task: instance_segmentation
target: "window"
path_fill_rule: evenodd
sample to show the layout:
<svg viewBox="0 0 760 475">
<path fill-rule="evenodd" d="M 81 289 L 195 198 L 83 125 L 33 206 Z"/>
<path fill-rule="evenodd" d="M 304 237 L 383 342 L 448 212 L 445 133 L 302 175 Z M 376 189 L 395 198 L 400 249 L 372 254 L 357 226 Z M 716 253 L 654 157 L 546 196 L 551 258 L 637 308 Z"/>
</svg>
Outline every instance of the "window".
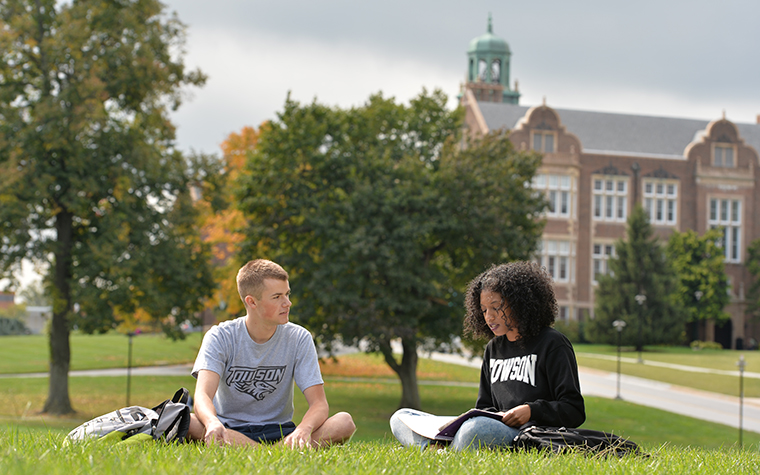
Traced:
<svg viewBox="0 0 760 475">
<path fill-rule="evenodd" d="M 539 151 L 547 153 L 553 153 L 555 150 L 555 134 L 552 132 L 533 132 L 533 149 Z"/>
<path fill-rule="evenodd" d="M 593 272 L 593 282 L 596 284 L 598 275 L 608 275 L 610 272 L 608 262 L 610 258 L 615 256 L 615 252 L 614 245 L 610 244 L 595 243 L 593 246 L 592 260 Z"/>
<path fill-rule="evenodd" d="M 487 72 L 488 66 L 486 60 L 482 59 L 481 58 L 478 62 L 478 80 L 482 82 L 486 82 L 487 80 Z"/>
<path fill-rule="evenodd" d="M 573 177 L 565 175 L 549 175 L 539 174 L 534 177 L 532 185 L 533 189 L 545 193 L 548 203 L 546 210 L 546 215 L 550 217 L 570 217 L 573 204 L 575 198 Z"/>
<path fill-rule="evenodd" d="M 0 294 L 0 302 L 14 302 L 14 294 Z"/>
<path fill-rule="evenodd" d="M 595 220 L 619 222 L 625 222 L 627 218 L 627 178 L 605 177 L 592 178 L 593 184 L 593 216 Z"/>
<path fill-rule="evenodd" d="M 569 310 L 567 306 L 559 306 L 559 319 L 562 321 L 567 322 L 569 318 Z"/>
<path fill-rule="evenodd" d="M 677 182 L 658 180 L 644 180 L 644 208 L 649 218 L 650 223 L 658 225 L 677 225 L 677 210 L 678 188 Z"/>
<path fill-rule="evenodd" d="M 708 225 L 712 228 L 719 227 L 723 227 L 723 237 L 720 243 L 724 250 L 725 258 L 725 262 L 736 263 L 741 263 L 741 206 L 742 204 L 740 200 L 710 198 Z"/>
<path fill-rule="evenodd" d="M 574 280 L 571 276 L 574 272 L 573 268 L 574 262 L 574 250 L 570 241 L 562 241 L 548 240 L 540 243 L 538 254 L 537 262 L 544 267 L 556 282 L 569 282 Z"/>
<path fill-rule="evenodd" d="M 721 167 L 734 168 L 734 147 L 730 145 L 715 144 L 713 151 L 713 165 L 716 167 Z"/>
<path fill-rule="evenodd" d="M 497 85 L 500 81 L 501 75 L 500 76 L 501 70 L 501 63 L 499 59 L 494 59 L 491 64 L 491 82 Z"/>
</svg>

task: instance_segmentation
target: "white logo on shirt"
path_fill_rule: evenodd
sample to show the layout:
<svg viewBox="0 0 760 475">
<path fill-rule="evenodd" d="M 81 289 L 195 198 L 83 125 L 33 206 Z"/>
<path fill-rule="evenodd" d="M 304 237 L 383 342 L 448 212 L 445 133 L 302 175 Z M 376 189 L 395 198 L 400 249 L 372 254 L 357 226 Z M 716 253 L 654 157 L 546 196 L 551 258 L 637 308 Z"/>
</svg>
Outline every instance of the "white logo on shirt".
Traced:
<svg viewBox="0 0 760 475">
<path fill-rule="evenodd" d="M 521 381 L 535 387 L 535 370 L 537 355 L 533 354 L 520 357 L 516 357 L 507 359 L 490 359 L 491 381 L 492 384 L 499 381 Z"/>
</svg>

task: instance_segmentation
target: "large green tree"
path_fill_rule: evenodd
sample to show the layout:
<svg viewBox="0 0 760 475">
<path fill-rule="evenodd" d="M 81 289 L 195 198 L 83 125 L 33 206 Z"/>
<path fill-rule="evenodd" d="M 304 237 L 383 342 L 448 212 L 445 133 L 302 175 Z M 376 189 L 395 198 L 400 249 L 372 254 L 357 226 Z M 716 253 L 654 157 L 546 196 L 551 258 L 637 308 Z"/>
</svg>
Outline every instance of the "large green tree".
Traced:
<svg viewBox="0 0 760 475">
<path fill-rule="evenodd" d="M 747 250 L 747 269 L 753 277 L 753 281 L 747 294 L 748 306 L 747 311 L 756 319 L 760 319 L 760 238 L 750 243 Z"/>
<path fill-rule="evenodd" d="M 180 106 L 182 86 L 203 84 L 205 78 L 199 71 L 188 72 L 181 61 L 185 27 L 174 17 L 165 16 L 162 3 L 154 0 L 100 1 L 11 0 L 0 2 L 0 237 L 0 268 L 6 277 L 26 258 L 47 264 L 46 286 L 52 290 L 53 317 L 50 333 L 50 383 L 44 411 L 59 414 L 71 412 L 68 383 L 70 353 L 69 333 L 74 324 L 87 331 L 100 331 L 113 327 L 117 318 L 138 310 L 159 319 L 170 332 L 184 319 L 191 317 L 212 285 L 205 252 L 195 230 L 195 217 L 187 186 L 191 174 L 183 157 L 173 148 L 174 128 L 168 117 L 169 110 Z"/>
<path fill-rule="evenodd" d="M 730 300 L 727 290 L 728 280 L 725 272 L 724 253 L 718 244 L 724 234 L 719 227 L 708 231 L 700 237 L 695 231 L 676 232 L 670 237 L 667 247 L 667 255 L 678 277 L 678 285 L 677 296 L 678 304 L 686 313 L 688 321 L 693 323 L 694 334 L 688 336 L 693 340 L 698 339 L 698 323 L 709 319 L 718 322 L 728 320 L 730 316 L 724 309 Z"/>
<path fill-rule="evenodd" d="M 686 315 L 679 305 L 678 294 L 678 278 L 666 255 L 665 249 L 654 234 L 645 212 L 637 204 L 628 219 L 625 239 L 616 243 L 616 256 L 609 260 L 610 275 L 599 276 L 596 297 L 595 317 L 590 324 L 592 337 L 595 341 L 613 343 L 617 342 L 617 333 L 611 322 L 621 319 L 628 324 L 622 334 L 622 344 L 635 345 L 640 352 L 645 344 L 669 344 L 682 342 Z"/>
<path fill-rule="evenodd" d="M 312 103 L 305 106 L 288 99 L 278 119 L 262 127 L 257 147 L 250 156 L 238 192 L 240 206 L 250 224 L 243 234 L 248 238 L 242 248 L 246 258 L 265 257 L 278 261 L 291 273 L 295 298 L 294 315 L 315 333 L 319 342 L 329 345 L 336 339 L 349 344 L 367 343 L 369 351 L 379 351 L 402 382 L 401 406 L 420 407 L 416 373 L 419 345 L 445 345 L 462 332 L 462 292 L 467 281 L 493 263 L 530 257 L 543 227 L 537 217 L 544 205 L 543 199 L 532 192 L 529 183 L 541 161 L 539 155 L 516 152 L 504 133 L 495 133 L 475 142 L 457 139 L 461 126 L 461 112 L 446 110 L 446 96 L 439 91 L 421 94 L 407 106 L 375 94 L 363 106 L 343 110 Z M 393 341 L 400 341 L 401 359 L 394 355 Z"/>
</svg>

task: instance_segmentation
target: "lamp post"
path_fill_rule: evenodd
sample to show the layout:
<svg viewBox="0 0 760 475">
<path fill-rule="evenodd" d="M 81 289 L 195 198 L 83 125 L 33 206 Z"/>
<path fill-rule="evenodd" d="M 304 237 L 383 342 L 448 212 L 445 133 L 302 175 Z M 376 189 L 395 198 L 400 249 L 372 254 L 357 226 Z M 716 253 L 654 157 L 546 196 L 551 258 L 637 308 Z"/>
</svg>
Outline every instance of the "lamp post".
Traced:
<svg viewBox="0 0 760 475">
<path fill-rule="evenodd" d="M 693 336 L 692 341 L 696 341 L 699 340 L 699 319 L 697 315 L 698 311 L 699 311 L 698 306 L 701 299 L 704 294 L 701 290 L 697 290 L 694 292 L 694 296 L 697 303 L 697 308 L 695 309 L 695 313 L 693 323 L 694 327 L 693 328 Z"/>
<path fill-rule="evenodd" d="M 638 363 L 643 363 L 642 352 L 643 344 L 642 340 L 643 322 L 642 307 L 646 299 L 646 295 L 639 293 L 634 297 L 639 306 L 639 314 L 638 337 Z"/>
<path fill-rule="evenodd" d="M 617 343 L 617 394 L 615 399 L 622 399 L 620 395 L 621 364 L 621 337 L 622 331 L 626 325 L 625 321 L 619 319 L 612 322 L 612 326 L 616 329 L 618 334 Z"/>
<path fill-rule="evenodd" d="M 743 445 L 743 401 L 744 393 L 743 376 L 746 364 L 746 362 L 743 355 L 741 355 L 737 365 L 739 368 L 740 392 L 739 393 L 740 398 L 739 413 L 739 443 L 740 449 Z"/>
<path fill-rule="evenodd" d="M 128 357 L 127 380 L 126 405 L 128 408 L 130 405 L 131 380 L 132 355 L 133 336 L 137 333 L 133 332 L 127 333 L 129 343 L 128 344 Z"/>
</svg>

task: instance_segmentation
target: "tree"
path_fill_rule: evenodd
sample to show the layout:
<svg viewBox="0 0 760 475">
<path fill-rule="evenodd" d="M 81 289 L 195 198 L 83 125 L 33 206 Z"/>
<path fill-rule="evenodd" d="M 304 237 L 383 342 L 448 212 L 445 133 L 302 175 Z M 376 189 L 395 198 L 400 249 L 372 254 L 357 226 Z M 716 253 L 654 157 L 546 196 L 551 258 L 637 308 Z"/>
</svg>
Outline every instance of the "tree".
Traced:
<svg viewBox="0 0 760 475">
<path fill-rule="evenodd" d="M 748 312 L 753 315 L 754 318 L 760 318 L 760 238 L 750 243 L 747 250 L 748 255 L 747 262 L 747 268 L 754 280 L 747 293 L 748 307 Z"/>
<path fill-rule="evenodd" d="M 731 317 L 724 309 L 730 300 L 727 290 L 728 281 L 725 271 L 724 254 L 719 246 L 723 233 L 720 228 L 709 229 L 701 238 L 695 231 L 691 230 L 681 233 L 676 231 L 668 240 L 667 255 L 678 277 L 677 301 L 679 306 L 686 312 L 688 322 L 693 322 L 694 333 L 691 337 L 692 341 L 698 339 L 697 322 L 706 320 L 725 321 Z"/>
<path fill-rule="evenodd" d="M 329 348 L 334 340 L 354 345 L 365 341 L 370 351 L 379 351 L 402 382 L 401 407 L 421 407 L 416 376 L 418 345 L 443 346 L 462 332 L 462 293 L 467 282 L 492 263 L 528 258 L 535 248 L 543 225 L 537 218 L 544 205 L 543 198 L 533 193 L 529 184 L 541 160 L 537 154 L 515 152 L 506 134 L 496 133 L 464 144 L 456 139 L 461 127 L 461 111 L 447 111 L 445 94 L 424 92 L 407 106 L 374 94 L 365 105 L 343 111 L 314 103 L 302 106 L 288 98 L 277 120 L 261 127 L 258 145 L 250 157 L 238 189 L 238 201 L 249 223 L 242 249 L 246 257 L 267 257 L 280 263 L 291 273 L 294 292 L 294 315 L 316 334 L 317 340 Z M 402 352 L 400 360 L 394 355 L 392 341 L 399 341 Z"/>
<path fill-rule="evenodd" d="M 46 306 L 50 304 L 48 296 L 41 281 L 35 280 L 19 291 L 17 295 L 29 306 Z"/>
<path fill-rule="evenodd" d="M 221 162 L 215 157 L 195 155 L 193 159 L 201 170 L 212 170 L 208 176 L 201 177 L 196 184 L 200 189 L 200 198 L 196 205 L 201 212 L 201 231 L 205 243 L 211 246 L 214 278 L 218 290 L 210 303 L 213 307 L 218 319 L 223 320 L 245 311 L 238 293 L 234 276 L 242 264 L 241 259 L 240 246 L 245 236 L 241 231 L 245 225 L 243 214 L 236 205 L 230 184 L 241 179 L 247 155 L 254 150 L 258 139 L 258 131 L 251 127 L 243 127 L 239 133 L 231 133 L 221 145 L 223 154 Z"/>
<path fill-rule="evenodd" d="M 200 71 L 188 72 L 181 61 L 185 27 L 174 17 L 163 16 L 161 3 L 154 0 L 95 1 L 15 0 L 0 3 L 1 34 L 0 41 L 0 191 L 0 268 L 6 277 L 25 258 L 48 264 L 45 286 L 52 290 L 53 315 L 50 333 L 50 371 L 49 394 L 43 410 L 57 415 L 72 412 L 69 395 L 70 330 L 73 324 L 86 331 L 103 331 L 114 326 L 119 316 L 142 310 L 162 322 L 165 330 L 177 335 L 177 325 L 199 309 L 213 284 L 207 266 L 207 253 L 196 232 L 196 212 L 189 197 L 189 169 L 182 155 L 173 148 L 174 130 L 167 112 L 180 106 L 183 85 L 201 85 L 205 79 Z"/>
<path fill-rule="evenodd" d="M 616 256 L 609 260 L 610 275 L 598 277 L 595 316 L 590 325 L 594 341 L 614 344 L 617 340 L 617 334 L 611 323 L 620 318 L 628 324 L 622 335 L 624 345 L 635 345 L 640 352 L 645 344 L 663 344 L 678 343 L 682 341 L 686 316 L 678 304 L 678 279 L 666 256 L 665 250 L 654 234 L 645 212 L 640 205 L 636 205 L 628 220 L 626 240 L 619 240 L 616 244 Z"/>
</svg>

